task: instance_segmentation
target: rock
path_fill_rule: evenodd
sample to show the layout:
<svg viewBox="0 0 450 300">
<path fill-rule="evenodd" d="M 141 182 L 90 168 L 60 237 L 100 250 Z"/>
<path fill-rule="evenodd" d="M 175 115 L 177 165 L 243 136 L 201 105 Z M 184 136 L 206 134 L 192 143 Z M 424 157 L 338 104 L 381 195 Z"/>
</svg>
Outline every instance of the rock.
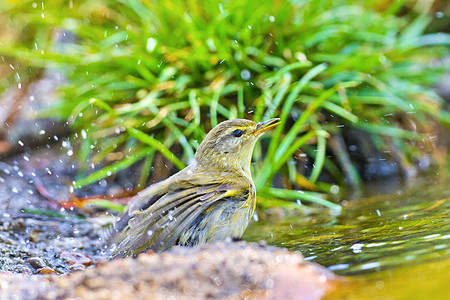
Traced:
<svg viewBox="0 0 450 300">
<path fill-rule="evenodd" d="M 5 299 L 29 299 L 30 294 L 36 298 L 57 299 L 147 299 L 150 295 L 152 299 L 235 299 L 239 298 L 254 299 L 321 299 L 332 289 L 337 277 L 324 268 L 304 260 L 300 252 L 292 252 L 273 247 L 243 242 L 235 243 L 215 243 L 192 248 L 176 247 L 165 253 L 140 254 L 136 259 L 117 259 L 99 264 L 94 268 L 72 273 L 66 276 L 47 276 L 39 277 L 15 275 L 0 275 L 0 284 Z M 30 285 L 30 279 L 37 282 Z"/>
<path fill-rule="evenodd" d="M 80 264 L 85 266 L 89 266 L 93 264 L 93 260 L 89 257 L 81 253 L 65 251 L 60 252 L 61 259 L 62 258 L 67 261 L 70 265 L 75 265 Z"/>
<path fill-rule="evenodd" d="M 40 269 L 46 266 L 45 262 L 40 258 L 38 257 L 33 257 L 31 258 L 30 258 L 26 261 L 35 269 Z"/>
<path fill-rule="evenodd" d="M 53 274 L 57 274 L 57 272 L 53 269 L 46 267 L 44 267 L 39 269 L 36 271 L 40 274 L 45 275 Z"/>
<path fill-rule="evenodd" d="M 84 265 L 80 264 L 74 264 L 70 266 L 69 269 L 71 272 L 76 271 L 86 270 L 85 269 L 87 268 Z"/>
</svg>

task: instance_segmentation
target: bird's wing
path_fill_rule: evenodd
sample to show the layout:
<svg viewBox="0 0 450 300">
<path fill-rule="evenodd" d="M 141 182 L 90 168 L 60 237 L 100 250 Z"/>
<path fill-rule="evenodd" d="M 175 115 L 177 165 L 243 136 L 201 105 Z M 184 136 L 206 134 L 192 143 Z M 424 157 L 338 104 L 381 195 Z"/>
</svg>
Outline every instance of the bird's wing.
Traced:
<svg viewBox="0 0 450 300">
<path fill-rule="evenodd" d="M 215 202 L 225 198 L 236 197 L 245 193 L 250 187 L 250 183 L 247 178 L 232 176 L 223 172 L 203 172 L 194 174 L 182 178 L 175 176 L 145 190 L 137 195 L 115 226 L 115 233 L 110 242 L 112 246 L 112 255 L 135 255 L 149 249 L 159 251 L 167 249 L 174 245 L 180 236 L 202 212 L 212 206 Z"/>
</svg>

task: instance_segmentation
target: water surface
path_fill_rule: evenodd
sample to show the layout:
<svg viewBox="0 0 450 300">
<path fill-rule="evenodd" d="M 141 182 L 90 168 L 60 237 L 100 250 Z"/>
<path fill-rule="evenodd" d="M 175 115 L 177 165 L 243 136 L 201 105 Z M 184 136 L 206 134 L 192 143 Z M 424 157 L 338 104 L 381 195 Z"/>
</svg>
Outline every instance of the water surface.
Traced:
<svg viewBox="0 0 450 300">
<path fill-rule="evenodd" d="M 448 284 L 450 276 L 450 269 L 441 267 L 450 265 L 450 181 L 431 181 L 416 183 L 412 189 L 396 190 L 393 194 L 343 202 L 343 209 L 338 216 L 325 209 L 301 210 L 297 213 L 285 217 L 276 221 L 272 219 L 253 222 L 249 227 L 244 238 L 249 241 L 258 241 L 265 240 L 268 244 L 302 252 L 306 259 L 321 264 L 339 275 L 352 276 L 358 283 L 353 282 L 345 287 L 359 292 L 352 293 L 353 297 L 370 294 L 363 292 L 375 289 L 369 293 L 375 298 L 392 299 L 406 298 L 416 290 L 442 296 L 450 294 Z M 374 291 L 382 291 L 386 294 L 377 294 Z M 394 291 L 397 296 L 393 296 Z"/>
</svg>

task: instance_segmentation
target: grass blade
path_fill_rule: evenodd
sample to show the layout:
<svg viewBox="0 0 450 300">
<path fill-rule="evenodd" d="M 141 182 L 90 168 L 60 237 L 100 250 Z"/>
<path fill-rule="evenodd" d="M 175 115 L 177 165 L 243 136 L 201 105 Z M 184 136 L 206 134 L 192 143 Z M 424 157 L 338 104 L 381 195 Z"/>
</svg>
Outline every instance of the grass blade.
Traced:
<svg viewBox="0 0 450 300">
<path fill-rule="evenodd" d="M 289 190 L 274 188 L 265 188 L 263 192 L 273 197 L 292 200 L 300 200 L 318 204 L 325 206 L 339 212 L 343 209 L 341 206 L 324 199 L 321 197 L 322 195 L 318 193 L 307 192 L 294 190 Z"/>
</svg>

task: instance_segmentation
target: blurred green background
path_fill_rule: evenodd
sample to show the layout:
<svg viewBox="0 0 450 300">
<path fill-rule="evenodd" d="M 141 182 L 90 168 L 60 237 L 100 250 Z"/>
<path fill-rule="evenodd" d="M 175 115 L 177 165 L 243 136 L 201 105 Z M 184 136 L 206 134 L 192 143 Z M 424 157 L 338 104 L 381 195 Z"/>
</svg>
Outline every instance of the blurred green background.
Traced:
<svg viewBox="0 0 450 300">
<path fill-rule="evenodd" d="M 55 117 L 68 121 L 76 134 L 73 138 L 78 145 L 79 175 L 73 186 L 80 188 L 104 178 L 113 178 L 116 173 L 138 162 L 142 163 L 137 186 L 142 188 L 151 180 L 156 158 L 161 157 L 172 173 L 187 164 L 207 131 L 223 119 L 246 118 L 258 121 L 280 116 L 282 123 L 258 145 L 254 155 L 253 176 L 260 195 L 294 202 L 270 200 L 262 203 L 266 206 L 278 205 L 291 206 L 297 199 L 335 206 L 326 200 L 331 196 L 337 198 L 347 190 L 360 190 L 364 181 L 385 176 L 407 177 L 411 169 L 420 171 L 419 164 L 426 155 L 432 170 L 446 164 L 447 143 L 434 140 L 439 133 L 448 132 L 450 120 L 447 103 L 434 88 L 450 70 L 449 8 L 445 1 L 332 0 L 300 1 L 149 1 L 145 0 L 23 1 L 0 1 L 0 92 L 25 86 L 51 72 L 63 74 L 66 80 L 57 90 L 57 100 L 48 108 L 39 112 L 39 117 Z M 389 171 L 370 171 L 381 164 Z M 91 164 L 102 166 L 91 171 Z"/>
</svg>

